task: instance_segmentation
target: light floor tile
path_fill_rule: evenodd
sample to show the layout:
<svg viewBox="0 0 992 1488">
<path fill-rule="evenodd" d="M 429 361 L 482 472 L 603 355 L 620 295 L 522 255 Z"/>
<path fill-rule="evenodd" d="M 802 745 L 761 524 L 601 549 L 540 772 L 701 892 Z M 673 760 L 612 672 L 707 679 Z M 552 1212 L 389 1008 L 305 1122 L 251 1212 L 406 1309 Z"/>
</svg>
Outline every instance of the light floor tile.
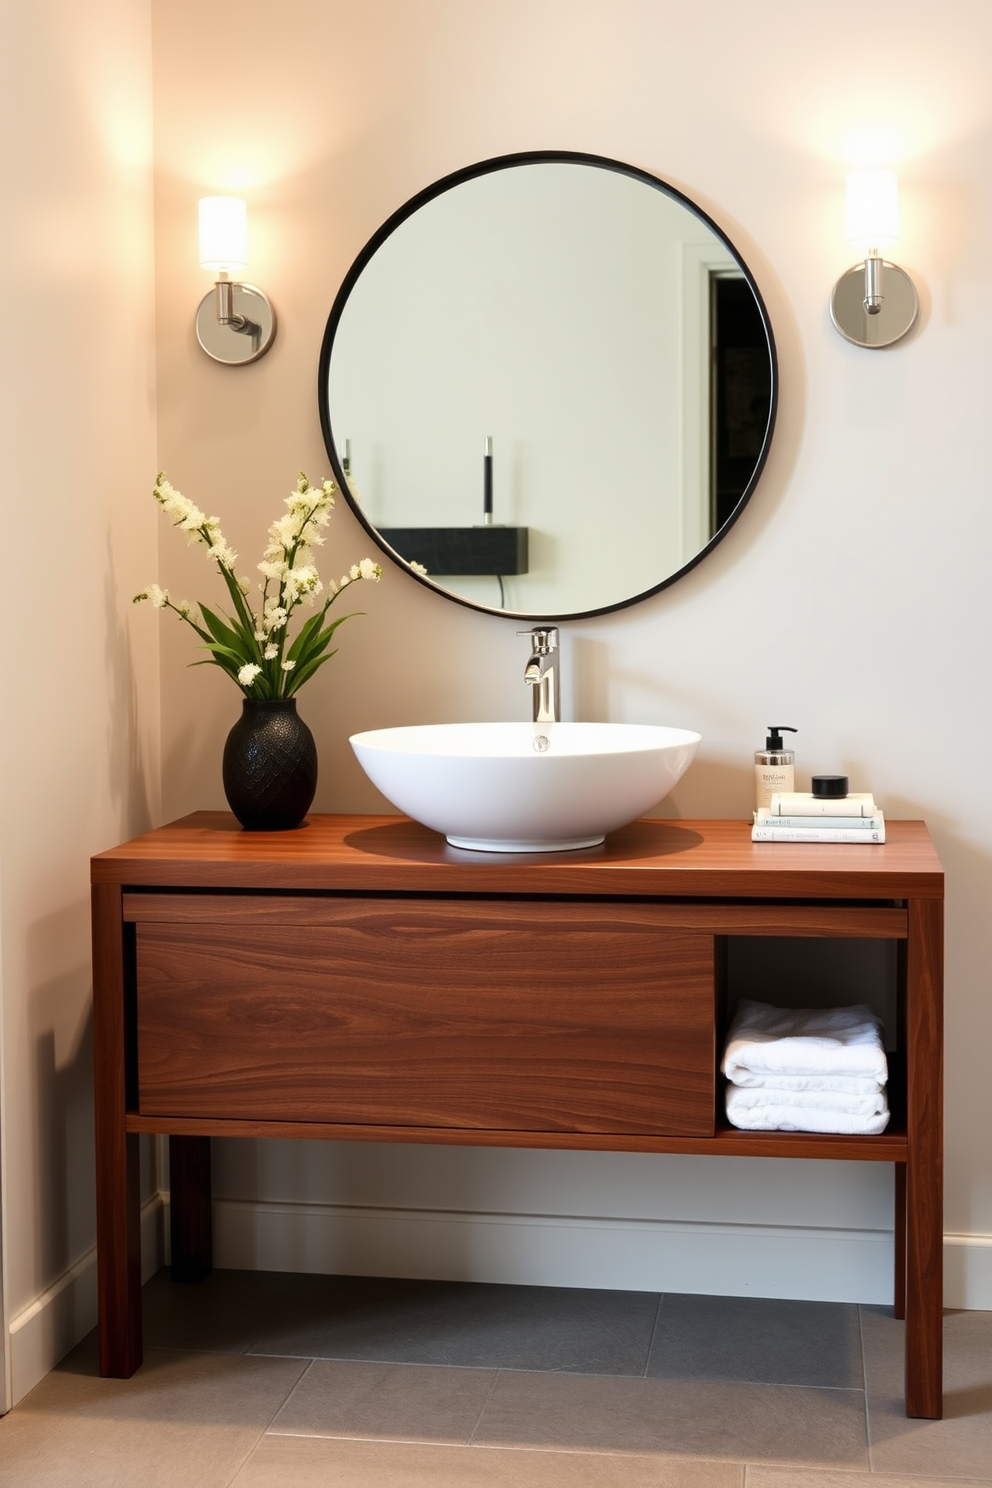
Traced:
<svg viewBox="0 0 992 1488">
<path fill-rule="evenodd" d="M 758 1466 L 747 1466 L 744 1488 L 983 1488 L 986 1480 L 908 1475 L 894 1475 L 870 1472 L 838 1472 L 816 1469 L 804 1469 Z"/>
<path fill-rule="evenodd" d="M 366 1442 L 290 1437 L 266 1436 L 255 1448 L 231 1484 L 231 1488 L 743 1488 L 743 1467 L 738 1464 L 710 1461 L 681 1461 L 646 1457 Z"/>
<path fill-rule="evenodd" d="M 297 1360 L 268 1360 L 221 1354 L 151 1352 L 141 1370 L 129 1380 L 104 1380 L 96 1374 L 93 1350 L 85 1342 L 0 1422 L 0 1485 L 4 1488 L 177 1488 L 225 1488 L 299 1378 L 304 1366 Z"/>
<path fill-rule="evenodd" d="M 612 1452 L 649 1452 L 751 1461 L 790 1462 L 854 1468 L 868 1468 L 863 1396 L 861 1391 L 644 1379 L 543 1375 L 501 1372 L 487 1403 L 475 1439 L 477 1443 Z"/>
<path fill-rule="evenodd" d="M 272 1423 L 270 1431 L 287 1434 L 372 1438 L 441 1443 L 469 1443 L 496 1377 L 496 1371 L 314 1360 Z"/>
<path fill-rule="evenodd" d="M 940 1421 L 912 1420 L 905 1418 L 903 1396 L 903 1345 L 905 1326 L 884 1309 L 862 1308 L 862 1322 L 866 1371 L 871 1467 L 876 1474 L 927 1475 L 935 1479 L 959 1477 L 992 1483 L 992 1313 L 969 1312 L 947 1313 L 944 1322 L 944 1419 Z"/>
</svg>

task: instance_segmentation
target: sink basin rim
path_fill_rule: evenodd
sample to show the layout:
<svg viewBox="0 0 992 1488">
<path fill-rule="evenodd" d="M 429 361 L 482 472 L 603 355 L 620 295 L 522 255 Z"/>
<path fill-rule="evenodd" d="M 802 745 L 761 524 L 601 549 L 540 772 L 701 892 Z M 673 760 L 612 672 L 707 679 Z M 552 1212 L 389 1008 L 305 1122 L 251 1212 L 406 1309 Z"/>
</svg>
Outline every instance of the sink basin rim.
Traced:
<svg viewBox="0 0 992 1488">
<path fill-rule="evenodd" d="M 364 771 L 389 801 L 412 818 L 445 835 L 451 846 L 477 851 L 520 853 L 574 850 L 600 844 L 606 835 L 642 815 L 664 798 L 691 763 L 702 737 L 694 731 L 661 725 L 565 722 L 551 725 L 511 722 L 409 725 L 361 732 L 349 740 Z M 548 745 L 535 747 L 535 740 L 543 735 Z"/>
</svg>

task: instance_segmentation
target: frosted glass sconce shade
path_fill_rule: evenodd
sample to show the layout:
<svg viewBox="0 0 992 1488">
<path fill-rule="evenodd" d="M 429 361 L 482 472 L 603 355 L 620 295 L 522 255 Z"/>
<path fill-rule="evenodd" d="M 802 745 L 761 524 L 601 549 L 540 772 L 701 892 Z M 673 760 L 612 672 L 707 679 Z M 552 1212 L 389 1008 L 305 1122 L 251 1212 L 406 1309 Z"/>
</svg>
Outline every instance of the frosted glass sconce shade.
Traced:
<svg viewBox="0 0 992 1488">
<path fill-rule="evenodd" d="M 882 348 L 901 340 L 917 322 L 919 305 L 915 287 L 906 271 L 882 258 L 881 250 L 893 248 L 899 237 L 898 177 L 892 169 L 866 169 L 849 172 L 847 179 L 845 218 L 846 235 L 852 247 L 866 255 L 863 262 L 850 268 L 835 285 L 830 302 L 830 315 L 837 330 L 849 341 L 865 348 Z"/>
<path fill-rule="evenodd" d="M 212 359 L 230 365 L 240 365 L 258 360 L 269 348 L 275 336 L 275 313 L 265 294 L 255 286 L 233 281 L 230 276 L 242 272 L 247 266 L 247 209 L 244 199 L 224 196 L 213 196 L 199 199 L 200 266 L 216 274 L 214 290 L 201 301 L 196 314 L 196 334 L 201 347 Z"/>
<path fill-rule="evenodd" d="M 244 199 L 224 196 L 213 196 L 199 199 L 199 226 L 200 264 L 202 268 L 216 272 L 244 271 L 248 264 L 247 241 L 247 208 Z"/>
<path fill-rule="evenodd" d="M 851 246 L 865 253 L 873 249 L 894 247 L 899 237 L 899 214 L 898 179 L 895 170 L 858 170 L 848 173 L 846 196 L 846 235 Z"/>
</svg>

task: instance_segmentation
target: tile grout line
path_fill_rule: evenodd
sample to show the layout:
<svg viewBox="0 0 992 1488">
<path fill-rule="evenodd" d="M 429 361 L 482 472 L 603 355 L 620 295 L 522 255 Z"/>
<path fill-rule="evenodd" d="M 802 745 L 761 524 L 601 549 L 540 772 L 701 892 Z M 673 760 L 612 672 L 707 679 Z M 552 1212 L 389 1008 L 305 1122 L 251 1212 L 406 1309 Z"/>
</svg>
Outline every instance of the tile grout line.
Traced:
<svg viewBox="0 0 992 1488">
<path fill-rule="evenodd" d="M 288 1401 L 308 1372 L 314 1361 L 310 1359 L 307 1365 L 293 1383 L 280 1403 L 271 1413 L 269 1421 L 259 1432 L 256 1438 L 246 1450 L 238 1462 L 233 1472 L 226 1480 L 223 1488 L 231 1488 L 246 1465 L 251 1456 L 270 1433 L 270 1429 L 275 1418 Z"/>
<path fill-rule="evenodd" d="M 307 1376 L 312 1370 L 316 1361 L 313 1357 L 308 1357 L 306 1364 L 280 1404 L 273 1412 L 268 1423 L 264 1429 L 262 1435 L 279 1435 L 283 1433 L 273 1433 L 271 1429 L 274 1422 L 280 1411 L 284 1409 L 293 1395 L 299 1388 Z M 282 1357 L 280 1356 L 268 1356 L 272 1357 Z"/>
<path fill-rule="evenodd" d="M 660 1319 L 661 1310 L 664 1300 L 665 1294 L 663 1291 L 659 1296 L 651 1336 L 648 1345 L 642 1377 L 647 1378 L 648 1376 L 647 1372 L 650 1365 L 652 1353 Z"/>
<path fill-rule="evenodd" d="M 497 1367 L 493 1372 L 489 1388 L 485 1398 L 480 1407 L 476 1421 L 470 1434 L 466 1446 L 473 1447 L 477 1446 L 476 1439 L 484 1415 L 498 1379 L 501 1370 Z"/>
<path fill-rule="evenodd" d="M 868 1393 L 867 1366 L 864 1331 L 863 1308 L 862 1303 L 857 1304 L 862 1367 L 862 1382 L 864 1410 L 866 1453 L 869 1473 L 874 1472 Z"/>
</svg>

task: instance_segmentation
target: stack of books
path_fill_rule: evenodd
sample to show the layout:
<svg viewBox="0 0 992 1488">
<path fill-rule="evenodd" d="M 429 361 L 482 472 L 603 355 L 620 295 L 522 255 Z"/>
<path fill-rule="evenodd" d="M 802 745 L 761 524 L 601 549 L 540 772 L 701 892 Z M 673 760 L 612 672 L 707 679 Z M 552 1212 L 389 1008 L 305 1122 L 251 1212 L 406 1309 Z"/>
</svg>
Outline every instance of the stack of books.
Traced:
<svg viewBox="0 0 992 1488">
<path fill-rule="evenodd" d="M 775 793 L 770 808 L 760 808 L 755 812 L 752 836 L 753 842 L 840 843 L 860 845 L 877 845 L 885 842 L 884 814 L 876 807 L 872 793 L 858 793 L 839 798 L 820 798 L 804 792 Z"/>
</svg>

